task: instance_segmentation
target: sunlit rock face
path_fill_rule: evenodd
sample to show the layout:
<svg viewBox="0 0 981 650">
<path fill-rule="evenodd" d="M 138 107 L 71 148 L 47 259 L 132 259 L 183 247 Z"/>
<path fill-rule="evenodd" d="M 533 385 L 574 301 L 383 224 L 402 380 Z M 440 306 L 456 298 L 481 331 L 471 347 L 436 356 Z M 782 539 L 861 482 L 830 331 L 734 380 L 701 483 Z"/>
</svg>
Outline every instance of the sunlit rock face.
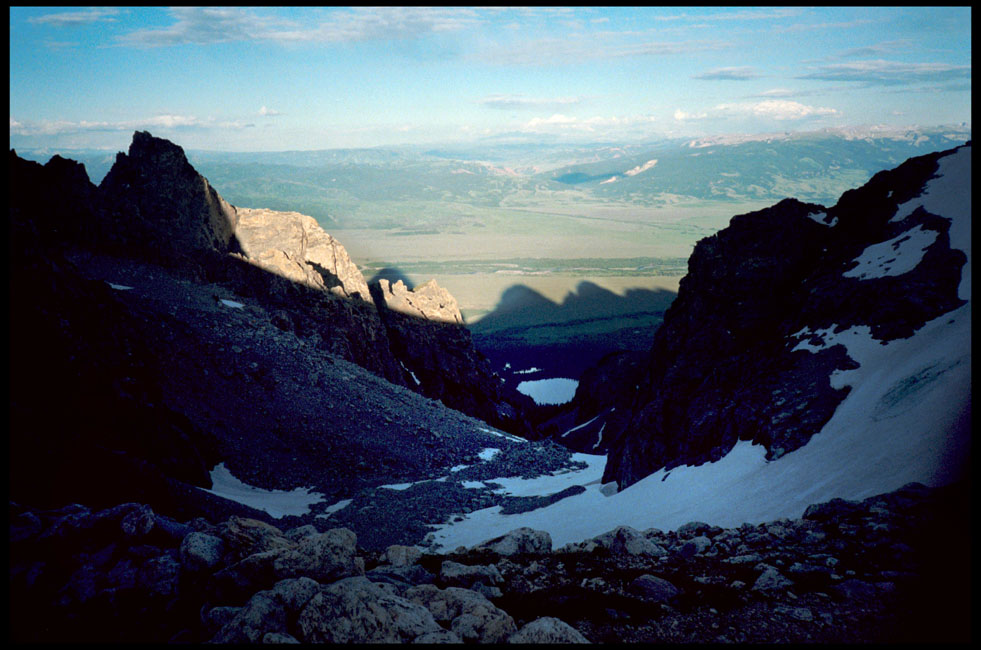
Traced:
<svg viewBox="0 0 981 650">
<path fill-rule="evenodd" d="M 295 212 L 286 212 L 263 209 L 237 208 L 239 220 L 234 233 L 244 256 L 250 261 L 269 271 L 311 287 L 329 291 L 341 297 L 370 301 L 368 286 L 363 276 L 342 245 L 322 229 L 313 217 Z"/>
<path fill-rule="evenodd" d="M 623 488 L 661 468 L 718 460 L 741 439 L 763 444 L 771 461 L 804 445 L 824 427 L 853 387 L 836 381 L 836 377 L 859 366 L 846 345 L 832 344 L 833 334 L 866 326 L 870 339 L 882 344 L 912 336 L 925 324 L 966 304 L 962 269 L 969 268 L 970 144 L 961 148 L 911 159 L 896 169 L 876 174 L 864 187 L 846 192 L 832 209 L 788 199 L 767 209 L 734 217 L 727 228 L 697 244 L 677 296 L 655 337 L 645 373 L 630 397 L 622 399 L 606 430 L 611 450 L 604 480 L 616 480 Z"/>
</svg>

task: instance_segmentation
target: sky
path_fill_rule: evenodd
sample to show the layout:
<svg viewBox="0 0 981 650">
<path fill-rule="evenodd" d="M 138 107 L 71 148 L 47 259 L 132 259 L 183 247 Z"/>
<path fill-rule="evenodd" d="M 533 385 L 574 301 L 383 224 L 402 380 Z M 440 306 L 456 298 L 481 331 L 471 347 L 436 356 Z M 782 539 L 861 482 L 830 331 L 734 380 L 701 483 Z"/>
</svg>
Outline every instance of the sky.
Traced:
<svg viewBox="0 0 981 650">
<path fill-rule="evenodd" d="M 235 151 L 302 150 L 461 142 L 639 142 L 667 137 L 795 131 L 858 125 L 925 126 L 971 123 L 971 9 L 967 7 L 703 8 L 574 7 L 490 8 L 470 7 L 238 8 L 10 7 L 10 138 L 12 148 L 126 148 L 134 130 L 146 130 L 192 149 Z"/>
</svg>

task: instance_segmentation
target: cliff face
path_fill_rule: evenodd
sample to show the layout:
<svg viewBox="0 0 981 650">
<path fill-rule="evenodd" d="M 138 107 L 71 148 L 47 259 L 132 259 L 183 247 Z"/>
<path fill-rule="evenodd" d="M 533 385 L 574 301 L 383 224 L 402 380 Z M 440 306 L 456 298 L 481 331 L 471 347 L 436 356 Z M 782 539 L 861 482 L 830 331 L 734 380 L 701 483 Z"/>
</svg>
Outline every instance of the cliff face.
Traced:
<svg viewBox="0 0 981 650">
<path fill-rule="evenodd" d="M 966 303 L 958 291 L 965 262 L 964 241 L 951 245 L 952 215 L 933 214 L 915 204 L 937 173 L 939 161 L 956 150 L 911 159 L 894 170 L 879 173 L 860 189 L 848 191 L 832 209 L 788 199 L 764 210 L 734 217 L 727 228 L 698 243 L 689 261 L 689 271 L 654 340 L 647 362 L 648 371 L 630 398 L 622 398 L 606 432 L 612 439 L 604 481 L 616 480 L 622 489 L 659 469 L 718 460 L 742 439 L 766 446 L 768 459 L 775 459 L 806 444 L 827 423 L 850 388 L 834 386 L 835 375 L 858 366 L 842 344 L 822 346 L 820 332 L 840 332 L 854 326 L 868 326 L 871 337 L 882 344 L 910 336 L 925 323 Z M 970 145 L 962 153 L 970 169 Z M 810 349 L 802 346 L 802 340 L 819 343 Z"/>
</svg>

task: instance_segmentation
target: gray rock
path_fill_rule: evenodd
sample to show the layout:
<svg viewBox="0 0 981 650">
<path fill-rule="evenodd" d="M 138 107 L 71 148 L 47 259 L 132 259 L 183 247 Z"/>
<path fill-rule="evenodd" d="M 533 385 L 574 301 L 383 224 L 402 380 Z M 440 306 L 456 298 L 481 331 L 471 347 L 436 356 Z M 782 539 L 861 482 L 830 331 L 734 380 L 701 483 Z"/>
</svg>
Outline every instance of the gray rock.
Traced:
<svg viewBox="0 0 981 650">
<path fill-rule="evenodd" d="M 706 523 L 697 521 L 693 521 L 685 524 L 676 529 L 676 533 L 679 538 L 687 539 L 703 533 L 712 527 Z"/>
<path fill-rule="evenodd" d="M 238 602 L 259 590 L 269 588 L 278 580 L 274 566 L 276 560 L 284 550 L 280 549 L 253 554 L 212 574 L 210 582 L 220 602 Z"/>
<path fill-rule="evenodd" d="M 386 583 L 395 586 L 400 592 L 412 586 L 424 584 L 431 584 L 435 579 L 434 575 L 419 565 L 402 566 L 381 565 L 365 573 L 365 577 L 376 583 Z"/>
<path fill-rule="evenodd" d="M 225 542 L 228 549 L 239 559 L 258 553 L 288 548 L 294 548 L 296 543 L 286 538 L 284 534 L 276 527 L 261 521 L 237 516 L 232 516 L 219 527 L 219 535 Z"/>
<path fill-rule="evenodd" d="M 382 560 L 394 566 L 406 566 L 414 564 L 422 557 L 422 550 L 412 546 L 398 545 L 391 545 L 386 550 Z"/>
<path fill-rule="evenodd" d="M 156 596 L 177 596 L 180 572 L 180 563 L 169 555 L 162 556 L 148 560 L 140 568 L 137 575 L 137 580 L 142 590 L 149 594 Z"/>
<path fill-rule="evenodd" d="M 294 637 L 289 634 L 278 632 L 267 632 L 262 638 L 262 644 L 299 644 L 300 642 Z"/>
<path fill-rule="evenodd" d="M 244 607 L 234 606 L 226 606 L 208 607 L 206 606 L 202 608 L 200 617 L 202 623 L 211 634 L 213 636 L 227 624 L 232 621 L 235 617 Z"/>
<path fill-rule="evenodd" d="M 197 532 L 192 532 L 185 536 L 181 543 L 179 552 L 182 565 L 188 570 L 193 572 L 213 569 L 219 565 L 225 552 L 225 543 L 221 538 L 203 533 Z"/>
<path fill-rule="evenodd" d="M 346 297 L 370 301 L 369 290 L 363 276 L 342 245 L 320 227 L 313 217 L 295 212 L 284 212 L 265 209 L 237 208 L 238 223 L 234 231 L 246 258 L 255 264 L 290 280 Z"/>
<path fill-rule="evenodd" d="M 688 540 L 682 545 L 679 552 L 682 557 L 691 557 L 697 554 L 705 552 L 708 548 L 712 546 L 712 542 L 707 536 L 699 535 Z"/>
<path fill-rule="evenodd" d="M 522 527 L 511 531 L 504 535 L 478 544 L 475 548 L 482 549 L 487 549 L 504 556 L 508 556 L 523 553 L 536 553 L 551 552 L 552 542 L 550 534 L 546 531 L 539 531 L 526 527 Z"/>
<path fill-rule="evenodd" d="M 387 592 L 363 577 L 349 577 L 322 588 L 301 611 L 297 623 L 301 641 L 309 643 L 394 643 L 411 641 L 423 634 L 441 631 L 428 608 Z"/>
<path fill-rule="evenodd" d="M 774 567 L 764 565 L 764 569 L 753 585 L 752 590 L 771 593 L 785 590 L 793 585 L 793 582 L 785 577 Z"/>
<path fill-rule="evenodd" d="M 442 563 L 439 577 L 446 585 L 468 587 L 480 582 L 487 585 L 500 584 L 504 580 L 496 565 L 479 565 L 469 566 L 447 560 Z"/>
<path fill-rule="evenodd" d="M 656 557 L 667 556 L 667 551 L 648 537 L 643 533 L 629 526 L 620 526 L 615 529 L 593 539 L 594 542 L 610 550 L 615 553 Z"/>
<path fill-rule="evenodd" d="M 667 603 L 672 601 L 677 597 L 680 592 L 672 583 L 662 578 L 648 574 L 643 574 L 630 583 L 630 589 L 646 600 L 663 603 Z"/>
<path fill-rule="evenodd" d="M 840 595 L 845 598 L 856 600 L 865 600 L 872 599 L 877 597 L 877 591 L 875 586 L 871 583 L 856 579 L 848 579 L 841 582 L 835 586 L 834 590 Z"/>
<path fill-rule="evenodd" d="M 450 624 L 450 629 L 466 642 L 497 643 L 505 641 L 516 629 L 513 618 L 504 611 L 498 608 L 484 596 L 474 591 L 455 587 L 450 587 L 441 590 L 432 585 L 422 585 L 408 590 L 405 595 L 407 599 L 425 606 L 437 622 Z"/>
<path fill-rule="evenodd" d="M 415 638 L 412 642 L 414 644 L 462 644 L 463 640 L 456 634 L 449 630 L 441 630 L 439 631 L 426 633 Z"/>
<path fill-rule="evenodd" d="M 577 630 L 560 619 L 549 617 L 541 617 L 528 623 L 508 639 L 508 643 L 526 643 L 530 644 L 553 643 L 590 643 L 588 639 Z"/>
<path fill-rule="evenodd" d="M 271 591 L 272 596 L 283 605 L 288 613 L 297 613 L 320 591 L 320 584 L 311 578 L 304 577 L 293 579 L 287 579 L 277 582 Z"/>
<path fill-rule="evenodd" d="M 319 534 L 319 531 L 312 525 L 308 524 L 291 529 L 285 533 L 285 537 L 291 541 L 298 542 L 303 539 L 310 536 Z"/>
<path fill-rule="evenodd" d="M 281 579 L 307 576 L 319 582 L 324 583 L 351 576 L 363 575 L 363 562 L 358 562 L 356 545 L 357 537 L 355 533 L 345 528 L 335 528 L 321 534 L 302 538 L 295 548 L 288 548 L 280 551 L 274 559 L 273 566 L 277 579 Z"/>
<path fill-rule="evenodd" d="M 253 596 L 240 611 L 236 613 L 232 620 L 225 624 L 210 641 L 214 643 L 259 643 L 267 632 L 287 633 L 287 620 L 285 608 L 269 591 L 261 591 Z"/>
</svg>

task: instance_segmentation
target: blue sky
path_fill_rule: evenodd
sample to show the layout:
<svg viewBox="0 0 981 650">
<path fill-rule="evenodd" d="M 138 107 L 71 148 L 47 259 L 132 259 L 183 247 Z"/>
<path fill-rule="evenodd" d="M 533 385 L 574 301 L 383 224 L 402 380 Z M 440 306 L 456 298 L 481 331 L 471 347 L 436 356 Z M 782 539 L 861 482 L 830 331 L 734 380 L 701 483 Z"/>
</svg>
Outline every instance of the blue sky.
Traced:
<svg viewBox="0 0 981 650">
<path fill-rule="evenodd" d="M 246 151 L 326 148 L 492 140 L 643 141 L 661 137 L 808 130 L 838 126 L 971 124 L 971 8 L 856 7 L 638 8 L 539 7 L 506 9 L 437 7 L 325 8 L 102 8 L 12 7 L 10 13 L 10 146 L 125 149 L 134 130 L 143 129 L 189 148 Z"/>
</svg>

